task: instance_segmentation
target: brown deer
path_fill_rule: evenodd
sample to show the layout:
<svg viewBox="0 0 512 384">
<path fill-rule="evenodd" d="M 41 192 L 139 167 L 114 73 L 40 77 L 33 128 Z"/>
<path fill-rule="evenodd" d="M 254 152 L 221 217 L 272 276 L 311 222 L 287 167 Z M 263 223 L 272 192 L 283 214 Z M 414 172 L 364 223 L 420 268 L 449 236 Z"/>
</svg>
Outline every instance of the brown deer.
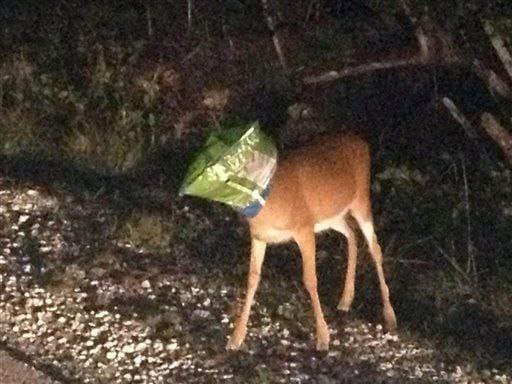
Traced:
<svg viewBox="0 0 512 384">
<path fill-rule="evenodd" d="M 292 240 L 298 244 L 302 256 L 303 266 L 303 280 L 306 288 L 310 295 L 316 323 L 317 350 L 329 350 L 329 331 L 323 315 L 317 289 L 317 283 L 315 253 L 315 232 L 333 229 L 342 233 L 348 240 L 348 262 L 343 292 L 337 308 L 348 312 L 354 297 L 354 284 L 356 269 L 357 246 L 354 232 L 347 223 L 346 219 L 349 214 L 356 220 L 366 240 L 377 271 L 383 304 L 383 312 L 386 329 L 396 328 L 396 320 L 384 274 L 382 263 L 382 253 L 374 231 L 371 209 L 370 194 L 370 157 L 368 144 L 359 137 L 352 135 L 344 135 L 338 136 L 328 135 L 319 138 L 308 145 L 294 151 L 280 159 L 276 172 L 272 180 L 270 194 L 264 206 L 256 216 L 248 219 L 251 237 L 251 255 L 245 303 L 227 345 L 227 349 L 238 349 L 245 339 L 250 311 L 259 282 L 261 268 L 264 258 L 267 243 L 277 243 Z"/>
</svg>

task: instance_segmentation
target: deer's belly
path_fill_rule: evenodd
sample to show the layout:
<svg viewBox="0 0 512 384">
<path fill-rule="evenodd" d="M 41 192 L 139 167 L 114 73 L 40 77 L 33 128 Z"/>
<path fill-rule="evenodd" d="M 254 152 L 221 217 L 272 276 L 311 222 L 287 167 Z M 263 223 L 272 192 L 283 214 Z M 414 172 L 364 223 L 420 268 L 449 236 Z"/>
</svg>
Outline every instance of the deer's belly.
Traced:
<svg viewBox="0 0 512 384">
<path fill-rule="evenodd" d="M 281 229 L 271 227 L 267 227 L 264 229 L 257 230 L 253 227 L 253 235 L 258 239 L 265 242 L 270 243 L 280 243 L 289 241 L 293 239 L 293 231 L 289 230 Z M 321 220 L 314 225 L 314 232 L 316 233 L 324 231 L 333 228 L 339 227 L 339 224 L 343 219 L 345 212 L 341 213 L 328 219 Z"/>
<path fill-rule="evenodd" d="M 344 211 L 339 214 L 335 216 L 319 221 L 314 225 L 314 232 L 317 233 L 333 228 L 339 227 L 339 223 L 343 221 L 346 213 L 345 211 Z"/>
<path fill-rule="evenodd" d="M 269 243 L 279 243 L 286 242 L 292 240 L 293 236 L 292 231 L 272 228 L 268 228 L 263 231 L 259 231 L 258 233 L 255 233 L 255 237 L 260 240 Z"/>
</svg>

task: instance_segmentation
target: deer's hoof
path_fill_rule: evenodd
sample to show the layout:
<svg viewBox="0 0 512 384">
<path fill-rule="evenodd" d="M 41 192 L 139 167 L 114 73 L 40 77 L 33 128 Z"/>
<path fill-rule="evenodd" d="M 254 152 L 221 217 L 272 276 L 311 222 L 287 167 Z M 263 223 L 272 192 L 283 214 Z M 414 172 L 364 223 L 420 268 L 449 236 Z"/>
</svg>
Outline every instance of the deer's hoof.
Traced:
<svg viewBox="0 0 512 384">
<path fill-rule="evenodd" d="M 236 337 L 232 336 L 231 336 L 226 345 L 226 349 L 229 350 L 234 351 L 239 350 L 243 340 L 238 340 Z"/>
</svg>

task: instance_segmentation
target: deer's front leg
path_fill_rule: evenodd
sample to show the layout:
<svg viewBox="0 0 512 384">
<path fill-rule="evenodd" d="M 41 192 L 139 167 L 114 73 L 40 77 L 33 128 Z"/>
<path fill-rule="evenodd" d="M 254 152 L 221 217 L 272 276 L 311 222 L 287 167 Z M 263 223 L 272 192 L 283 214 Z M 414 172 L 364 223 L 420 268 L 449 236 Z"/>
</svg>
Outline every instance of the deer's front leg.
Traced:
<svg viewBox="0 0 512 384">
<path fill-rule="evenodd" d="M 247 292 L 245 301 L 242 312 L 236 322 L 234 330 L 226 346 L 227 349 L 235 350 L 239 348 L 245 338 L 247 330 L 247 325 L 251 308 L 260 279 L 262 263 L 263 263 L 266 247 L 266 243 L 256 239 L 252 238 L 250 264 L 247 287 Z"/>
<path fill-rule="evenodd" d="M 317 341 L 316 348 L 320 351 L 329 349 L 329 330 L 324 318 L 317 290 L 317 288 L 315 238 L 313 228 L 310 228 L 303 230 L 295 235 L 295 240 L 299 246 L 302 255 L 303 267 L 303 278 L 305 286 L 310 295 L 311 300 L 316 322 L 316 329 Z"/>
</svg>

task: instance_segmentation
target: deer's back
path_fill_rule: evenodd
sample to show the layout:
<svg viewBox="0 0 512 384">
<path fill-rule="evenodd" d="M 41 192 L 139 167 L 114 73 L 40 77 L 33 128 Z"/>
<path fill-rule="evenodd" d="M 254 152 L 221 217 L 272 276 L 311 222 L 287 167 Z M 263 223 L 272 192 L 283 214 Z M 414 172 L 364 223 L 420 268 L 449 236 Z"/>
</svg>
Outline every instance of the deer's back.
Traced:
<svg viewBox="0 0 512 384">
<path fill-rule="evenodd" d="M 330 227 L 329 222 L 346 212 L 355 198 L 368 193 L 369 177 L 369 150 L 366 142 L 354 135 L 327 135 L 319 138 L 308 145 L 292 152 L 280 159 L 271 186 L 271 191 L 265 206 L 255 218 L 249 220 L 252 235 L 268 242 L 288 241 L 294 231 L 307 226 L 314 226 L 317 232 Z"/>
</svg>

